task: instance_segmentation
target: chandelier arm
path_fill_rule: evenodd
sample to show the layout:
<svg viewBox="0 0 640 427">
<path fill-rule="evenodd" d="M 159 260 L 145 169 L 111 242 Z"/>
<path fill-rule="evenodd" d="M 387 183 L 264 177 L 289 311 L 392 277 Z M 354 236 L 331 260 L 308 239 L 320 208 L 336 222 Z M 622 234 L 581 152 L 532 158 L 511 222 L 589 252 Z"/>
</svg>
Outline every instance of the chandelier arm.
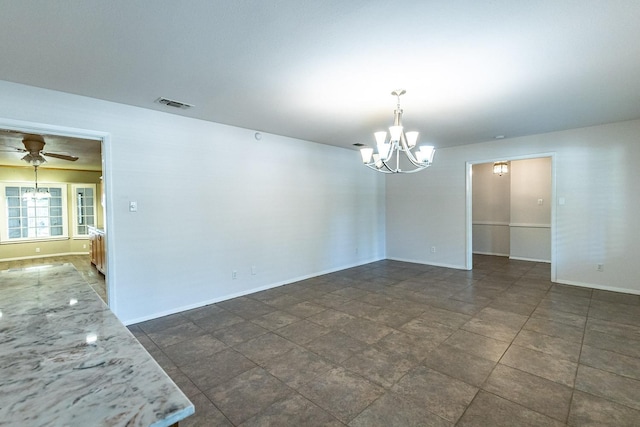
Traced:
<svg viewBox="0 0 640 427">
<path fill-rule="evenodd" d="M 420 166 L 415 169 L 411 170 L 404 170 L 401 172 L 407 174 L 411 173 L 415 173 L 421 171 L 427 167 L 429 166 Z"/>
<path fill-rule="evenodd" d="M 378 168 L 375 161 L 373 161 L 369 163 L 367 163 L 363 164 L 373 170 L 384 173 L 396 173 L 385 161 L 381 160 L 380 161 L 382 165 L 383 165 L 385 169 L 388 169 L 386 171 L 382 169 L 382 167 Z"/>
<path fill-rule="evenodd" d="M 381 173 L 390 174 L 395 173 L 391 171 L 387 171 L 380 169 L 376 168 L 374 164 L 366 164 L 364 165 L 373 170 Z"/>
<path fill-rule="evenodd" d="M 388 165 L 386 161 L 382 160 L 381 161 L 381 162 L 385 168 L 386 168 L 388 172 L 383 171 L 384 173 L 394 173 L 398 170 L 397 169 L 395 170 Z M 376 170 L 382 171 L 382 170 L 383 169 L 378 169 Z M 392 153 L 391 158 L 393 155 Z"/>
<path fill-rule="evenodd" d="M 407 143 L 406 140 L 404 132 L 401 135 L 401 145 L 403 146 L 403 150 L 407 156 L 408 160 L 416 167 L 422 169 L 426 167 L 425 165 L 417 161 Z"/>
</svg>

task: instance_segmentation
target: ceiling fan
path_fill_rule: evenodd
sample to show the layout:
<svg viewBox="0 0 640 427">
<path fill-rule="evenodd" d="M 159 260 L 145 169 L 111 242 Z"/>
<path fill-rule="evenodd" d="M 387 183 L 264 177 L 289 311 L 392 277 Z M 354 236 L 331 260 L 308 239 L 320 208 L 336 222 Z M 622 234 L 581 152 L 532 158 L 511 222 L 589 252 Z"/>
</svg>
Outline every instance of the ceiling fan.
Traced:
<svg viewBox="0 0 640 427">
<path fill-rule="evenodd" d="M 77 161 L 79 157 L 67 154 L 48 152 L 43 151 L 46 144 L 42 135 L 25 134 L 22 141 L 24 148 L 11 147 L 7 147 L 7 149 L 0 149 L 0 151 L 27 153 L 20 159 L 34 166 L 38 166 L 47 161 L 44 156 L 70 161 Z"/>
</svg>

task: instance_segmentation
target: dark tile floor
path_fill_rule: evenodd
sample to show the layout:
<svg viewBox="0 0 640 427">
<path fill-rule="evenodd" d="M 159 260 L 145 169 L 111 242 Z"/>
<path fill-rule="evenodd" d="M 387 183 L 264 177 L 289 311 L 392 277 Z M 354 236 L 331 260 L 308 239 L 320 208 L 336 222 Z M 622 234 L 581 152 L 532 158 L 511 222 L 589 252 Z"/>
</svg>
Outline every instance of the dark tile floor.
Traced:
<svg viewBox="0 0 640 427">
<path fill-rule="evenodd" d="M 464 271 L 385 260 L 131 326 L 131 331 L 196 405 L 196 414 L 181 422 L 181 426 L 480 426 L 640 426 L 640 296 L 552 284 L 548 265 L 475 255 L 473 271 Z"/>
</svg>

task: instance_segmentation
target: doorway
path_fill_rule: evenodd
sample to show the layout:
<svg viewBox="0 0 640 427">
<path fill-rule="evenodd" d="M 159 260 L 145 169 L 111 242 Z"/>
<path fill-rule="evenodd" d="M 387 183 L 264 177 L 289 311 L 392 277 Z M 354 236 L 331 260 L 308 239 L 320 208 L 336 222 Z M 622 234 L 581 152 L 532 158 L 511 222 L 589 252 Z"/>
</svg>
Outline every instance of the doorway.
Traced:
<svg viewBox="0 0 640 427">
<path fill-rule="evenodd" d="M 34 255 L 16 250 L 17 246 L 11 245 L 16 258 L 35 259 L 38 253 L 54 262 L 67 262 L 67 258 L 72 259 L 72 264 L 85 264 L 77 259 L 81 253 L 89 251 L 89 241 L 84 239 L 82 233 L 87 227 L 83 225 L 76 228 L 76 223 L 81 224 L 77 219 L 78 212 L 82 212 L 82 218 L 90 218 L 92 211 L 95 221 L 94 225 L 107 229 L 110 222 L 109 207 L 106 196 L 109 183 L 107 165 L 109 134 L 102 132 L 21 121 L 0 118 L 0 129 L 6 130 L 6 146 L 21 149 L 19 134 L 44 135 L 45 147 L 42 152 L 46 161 L 43 166 L 38 167 L 41 177 L 46 178 L 48 174 L 51 182 L 72 190 L 67 196 L 67 212 L 62 215 L 68 219 L 67 234 L 56 242 L 40 241 L 26 245 L 36 246 Z M 23 169 L 30 166 L 23 164 L 19 150 L 4 150 L 0 155 L 7 156 L 1 163 L 8 168 L 17 170 L 18 181 Z M 110 307 L 114 297 L 114 290 L 107 271 L 104 275 L 104 292 Z M 75 155 L 66 157 L 79 157 L 78 161 L 57 161 L 61 157 L 55 152 L 62 152 Z M 79 208 L 73 196 L 74 191 L 79 191 L 84 195 Z M 95 188 L 76 188 L 79 182 L 86 184 L 95 183 Z M 105 256 L 109 258 L 108 239 Z M 52 244 L 50 248 L 39 248 L 48 243 Z M 70 243 L 64 247 L 59 244 L 65 241 Z M 92 206 L 86 204 L 93 202 Z"/>
<path fill-rule="evenodd" d="M 466 270 L 472 270 L 474 249 L 477 253 L 490 255 L 507 256 L 511 259 L 551 262 L 551 281 L 556 280 L 555 248 L 556 241 L 555 230 L 555 153 L 542 153 L 532 155 L 468 161 L 466 167 Z M 493 176 L 493 163 L 503 161 L 510 162 L 510 170 L 502 176 Z M 476 191 L 476 212 L 474 216 L 474 172 L 476 172 L 476 185 L 484 187 L 482 192 Z M 484 195 L 491 199 L 482 203 L 477 200 Z"/>
</svg>

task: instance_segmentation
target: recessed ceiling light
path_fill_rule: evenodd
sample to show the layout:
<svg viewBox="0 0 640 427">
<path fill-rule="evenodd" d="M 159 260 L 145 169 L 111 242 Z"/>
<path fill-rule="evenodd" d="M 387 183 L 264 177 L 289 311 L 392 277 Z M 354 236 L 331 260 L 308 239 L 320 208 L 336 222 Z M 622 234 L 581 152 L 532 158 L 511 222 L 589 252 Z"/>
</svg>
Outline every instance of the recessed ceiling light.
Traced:
<svg viewBox="0 0 640 427">
<path fill-rule="evenodd" d="M 493 138 L 498 139 L 504 139 L 505 137 L 505 135 L 497 135 Z"/>
</svg>

